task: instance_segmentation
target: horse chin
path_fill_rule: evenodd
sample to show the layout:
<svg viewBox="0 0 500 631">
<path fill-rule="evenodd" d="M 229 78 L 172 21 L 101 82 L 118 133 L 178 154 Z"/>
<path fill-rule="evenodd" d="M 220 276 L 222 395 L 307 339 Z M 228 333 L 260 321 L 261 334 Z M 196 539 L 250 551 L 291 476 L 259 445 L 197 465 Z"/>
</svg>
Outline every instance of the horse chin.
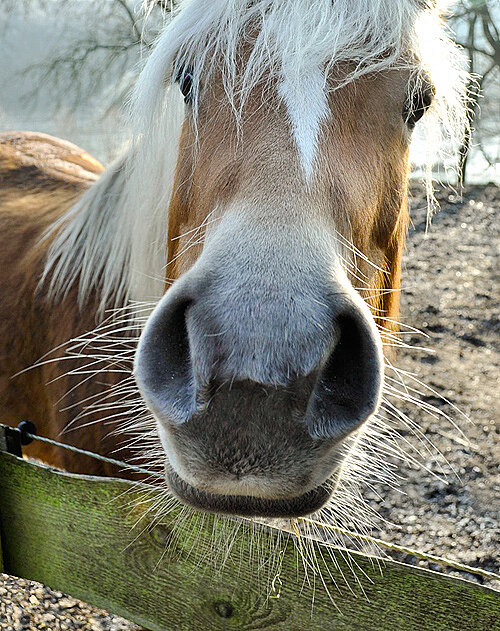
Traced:
<svg viewBox="0 0 500 631">
<path fill-rule="evenodd" d="M 167 464 L 165 470 L 167 482 L 171 491 L 181 502 L 201 511 L 212 513 L 246 517 L 277 518 L 291 518 L 309 515 L 321 509 L 328 501 L 335 489 L 338 477 L 338 470 L 327 480 L 311 490 L 297 496 L 273 499 L 248 495 L 227 495 L 210 493 L 195 487 L 185 481 Z"/>
</svg>

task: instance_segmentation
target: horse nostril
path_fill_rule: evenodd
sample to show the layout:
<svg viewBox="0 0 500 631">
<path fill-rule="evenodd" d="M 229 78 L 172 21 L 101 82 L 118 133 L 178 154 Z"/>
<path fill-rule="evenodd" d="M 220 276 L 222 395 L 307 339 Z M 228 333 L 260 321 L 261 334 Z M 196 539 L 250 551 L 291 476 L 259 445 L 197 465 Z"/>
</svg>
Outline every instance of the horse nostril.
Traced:
<svg viewBox="0 0 500 631">
<path fill-rule="evenodd" d="M 252 404 L 261 386 L 286 387 L 290 406 L 297 404 L 295 413 L 290 407 L 290 414 L 305 421 L 310 437 L 340 440 L 359 427 L 377 408 L 382 377 L 382 361 L 377 332 L 366 308 L 347 298 L 331 307 L 330 313 L 338 310 L 331 327 L 332 318 L 325 314 L 322 332 L 334 328 L 331 337 L 318 338 L 317 331 L 309 326 L 309 319 L 296 317 L 293 342 L 280 346 L 269 332 L 259 327 L 259 321 L 246 317 L 229 319 L 226 314 L 214 311 L 213 291 L 203 293 L 187 278 L 169 290 L 149 319 L 139 341 L 135 366 L 136 379 L 145 401 L 157 418 L 179 426 L 211 408 L 214 415 L 213 401 L 221 398 L 220 388 L 224 383 L 245 382 L 254 384 L 248 403 Z M 257 341 L 270 339 L 273 344 L 267 345 Z M 321 360 L 332 348 L 325 363 Z M 272 416 L 272 410 L 266 410 L 264 414 Z M 308 385 L 306 390 L 303 382 L 305 377 Z"/>
<path fill-rule="evenodd" d="M 153 411 L 177 424 L 183 423 L 190 418 L 197 408 L 195 382 L 190 355 L 190 347 L 186 321 L 186 314 L 192 301 L 184 296 L 175 296 L 173 300 L 167 300 L 165 306 L 151 316 L 141 336 L 138 346 L 135 363 L 134 372 L 137 382 L 146 401 Z"/>
<path fill-rule="evenodd" d="M 319 376 L 310 398 L 305 418 L 309 432 L 313 438 L 326 438 L 341 440 L 360 426 L 377 409 L 382 379 L 382 363 L 380 347 L 377 341 L 376 332 L 364 315 L 353 307 L 352 311 L 337 317 L 336 322 L 339 332 L 338 339 Z"/>
</svg>

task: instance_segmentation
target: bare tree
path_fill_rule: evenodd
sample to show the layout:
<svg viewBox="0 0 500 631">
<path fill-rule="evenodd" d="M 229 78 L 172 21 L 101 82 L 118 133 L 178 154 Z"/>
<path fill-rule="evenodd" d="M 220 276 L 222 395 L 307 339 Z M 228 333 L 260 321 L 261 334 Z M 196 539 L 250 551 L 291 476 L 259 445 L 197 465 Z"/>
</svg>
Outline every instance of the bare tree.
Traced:
<svg viewBox="0 0 500 631">
<path fill-rule="evenodd" d="M 51 42 L 52 52 L 38 62 L 31 64 L 22 72 L 30 87 L 24 95 L 26 103 L 35 103 L 41 88 L 48 85 L 52 87 L 54 107 L 75 107 L 90 96 L 99 94 L 104 111 L 123 102 L 137 74 L 137 63 L 143 52 L 150 48 L 162 27 L 164 21 L 173 4 L 172 0 L 159 0 L 148 4 L 148 10 L 142 10 L 140 0 L 95 0 L 91 2 L 76 0 L 3 0 L 0 16 L 3 20 L 4 26 L 8 28 L 9 18 L 20 12 L 32 15 L 36 14 L 60 22 L 66 20 L 76 27 L 72 37 L 60 42 Z"/>
<path fill-rule="evenodd" d="M 459 170 L 459 184 L 465 185 L 467 165 L 473 137 L 487 162 L 492 166 L 498 159 L 498 155 L 492 156 L 485 140 L 499 135 L 500 131 L 497 126 L 498 116 L 485 117 L 479 122 L 477 115 L 481 108 L 487 114 L 490 108 L 494 110 L 499 104 L 500 52 L 500 7 L 489 0 L 460 0 L 450 20 L 450 24 L 456 33 L 457 42 L 467 51 L 472 78 L 469 85 L 470 106 L 468 112 L 468 126 L 464 131 L 464 139 L 460 149 Z M 483 102 L 480 108 L 480 98 Z"/>
<path fill-rule="evenodd" d="M 41 89 L 51 85 L 53 107 L 75 108 L 95 95 L 99 95 L 99 108 L 104 115 L 124 101 L 137 75 L 138 61 L 154 42 L 176 0 L 93 0 L 86 2 L 79 0 L 1 0 L 0 19 L 8 27 L 9 16 L 22 11 L 31 15 L 37 13 L 61 23 L 68 22 L 79 27 L 61 42 L 51 43 L 49 54 L 38 62 L 29 65 L 24 71 L 24 76 L 29 87 L 25 95 L 25 102 L 36 106 Z M 500 28 L 500 7 L 497 0 L 457 0 L 449 19 L 449 24 L 456 34 L 456 40 L 467 52 L 473 77 L 469 85 L 470 102 L 469 121 L 460 150 L 459 175 L 460 183 L 465 184 L 470 147 L 476 145 L 490 166 L 499 160 L 494 150 L 492 140 L 500 135 L 495 108 L 499 106 L 500 50 L 499 32 Z M 480 117 L 478 111 L 486 115 Z"/>
</svg>

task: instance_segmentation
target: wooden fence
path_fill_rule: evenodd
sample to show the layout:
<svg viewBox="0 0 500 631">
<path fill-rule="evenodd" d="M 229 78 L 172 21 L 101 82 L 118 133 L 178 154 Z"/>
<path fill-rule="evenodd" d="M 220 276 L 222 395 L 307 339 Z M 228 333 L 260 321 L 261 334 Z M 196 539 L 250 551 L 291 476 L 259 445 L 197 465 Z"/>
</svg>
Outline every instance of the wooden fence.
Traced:
<svg viewBox="0 0 500 631">
<path fill-rule="evenodd" d="M 35 580 L 124 617 L 154 631 L 271 630 L 302 631 L 500 631 L 500 594 L 477 584 L 389 560 L 381 564 L 362 554 L 338 552 L 332 560 L 324 544 L 310 542 L 306 557 L 321 559 L 323 581 L 309 569 L 309 580 L 315 587 L 308 586 L 292 534 L 275 535 L 264 526 L 260 538 L 246 536 L 243 528 L 232 543 L 232 549 L 222 567 L 215 568 L 210 559 L 227 555 L 225 547 L 213 533 L 227 521 L 208 516 L 193 515 L 180 520 L 177 508 L 158 521 L 153 510 L 159 492 L 151 487 L 120 480 L 68 474 L 39 465 L 0 450 L 0 565 L 6 573 Z M 277 542 L 273 556 L 279 560 L 278 566 L 266 569 L 265 545 L 256 555 L 255 541 L 266 537 Z M 353 579 L 353 565 L 363 588 Z"/>
</svg>

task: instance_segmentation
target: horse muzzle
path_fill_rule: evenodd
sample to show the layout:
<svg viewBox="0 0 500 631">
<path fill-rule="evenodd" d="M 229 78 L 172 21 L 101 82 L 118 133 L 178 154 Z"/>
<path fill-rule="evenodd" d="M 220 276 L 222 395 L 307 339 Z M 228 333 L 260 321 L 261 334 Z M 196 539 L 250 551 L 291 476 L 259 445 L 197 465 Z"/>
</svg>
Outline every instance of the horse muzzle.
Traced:
<svg viewBox="0 0 500 631">
<path fill-rule="evenodd" d="M 206 510 L 244 515 L 291 516 L 313 512 L 326 502 L 334 488 L 335 475 L 345 455 L 344 441 L 377 410 L 383 375 L 380 339 L 371 315 L 359 295 L 334 282 L 320 284 L 315 296 L 310 283 L 280 291 L 266 284 L 244 294 L 241 287 L 232 288 L 215 275 L 190 271 L 169 289 L 147 322 L 138 346 L 134 371 L 141 393 L 156 418 L 159 434 L 168 459 L 167 478 L 173 491 L 187 503 Z"/>
</svg>

